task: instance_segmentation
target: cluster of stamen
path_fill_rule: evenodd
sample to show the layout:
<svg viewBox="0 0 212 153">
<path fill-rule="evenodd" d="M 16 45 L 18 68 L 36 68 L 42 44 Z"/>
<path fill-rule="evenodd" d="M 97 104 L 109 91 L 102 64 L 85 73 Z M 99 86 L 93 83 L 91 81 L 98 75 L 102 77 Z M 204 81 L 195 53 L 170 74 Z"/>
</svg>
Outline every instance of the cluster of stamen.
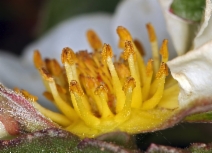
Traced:
<svg viewBox="0 0 212 153">
<path fill-rule="evenodd" d="M 173 109 L 177 107 L 177 103 L 173 107 L 167 104 L 159 105 L 164 92 L 164 86 L 166 77 L 168 74 L 168 69 L 166 63 L 168 60 L 167 40 L 164 40 L 160 51 L 162 58 L 160 61 L 157 40 L 154 29 L 150 23 L 147 27 L 149 34 L 153 57 L 145 66 L 142 55 L 144 55 L 144 51 L 142 46 L 137 40 L 133 40 L 129 32 L 123 27 L 118 27 L 117 32 L 120 38 L 119 47 L 124 50 L 123 54 L 114 62 L 112 49 L 110 45 L 101 43 L 101 41 L 94 31 L 89 30 L 87 34 L 88 41 L 95 52 L 90 53 L 86 51 L 80 51 L 76 53 L 71 49 L 67 47 L 62 50 L 61 59 L 63 67 L 54 59 L 47 59 L 43 60 L 39 52 L 35 50 L 34 57 L 35 66 L 39 71 L 39 72 L 42 77 L 46 90 L 43 95 L 55 104 L 62 113 L 56 113 L 46 109 L 37 103 L 35 105 L 42 113 L 68 130 L 83 137 L 83 131 L 77 130 L 77 127 L 82 126 L 87 126 L 96 130 L 106 132 L 111 131 L 124 122 L 127 121 L 134 110 L 140 110 L 142 111 L 155 109 L 159 107 L 162 107 L 166 109 Z M 28 93 L 24 95 L 30 97 Z M 95 133 L 90 137 L 95 136 Z"/>
</svg>

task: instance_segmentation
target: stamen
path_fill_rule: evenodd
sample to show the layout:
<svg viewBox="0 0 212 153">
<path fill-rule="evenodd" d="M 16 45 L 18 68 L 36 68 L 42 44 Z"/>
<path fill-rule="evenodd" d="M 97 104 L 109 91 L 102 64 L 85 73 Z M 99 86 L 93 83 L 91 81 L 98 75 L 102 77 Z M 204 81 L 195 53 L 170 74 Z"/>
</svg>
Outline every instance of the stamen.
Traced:
<svg viewBox="0 0 212 153">
<path fill-rule="evenodd" d="M 151 87 L 151 90 L 152 88 L 154 92 L 156 88 L 156 91 L 152 97 L 148 100 L 143 103 L 142 108 L 142 109 L 146 110 L 155 108 L 157 106 L 161 99 L 163 94 L 164 89 L 165 79 L 168 74 L 167 75 L 168 70 L 167 70 L 168 68 L 166 64 L 162 62 L 159 70 L 157 74 L 156 75 L 156 79 L 154 83 L 154 87 Z"/>
<path fill-rule="evenodd" d="M 54 98 L 55 103 L 56 105 L 63 113 L 64 114 L 70 119 L 72 120 L 76 120 L 78 117 L 78 116 L 72 107 L 65 102 L 60 96 L 57 90 L 57 88 L 54 80 L 47 71 L 43 68 L 41 70 L 40 68 L 40 73 L 41 73 L 43 78 L 47 81 L 48 81 L 51 92 Z"/>
<path fill-rule="evenodd" d="M 159 104 L 157 105 L 160 107 L 168 109 L 175 109 L 179 107 L 178 99 L 179 91 L 180 90 L 178 84 L 175 84 L 173 85 L 167 89 L 165 90 L 164 91 L 162 99 L 161 99 Z"/>
<path fill-rule="evenodd" d="M 159 79 L 163 77 L 164 76 L 168 76 L 168 69 L 167 65 L 163 62 L 162 62 L 159 70 L 157 74 L 156 75 L 156 79 Z"/>
<path fill-rule="evenodd" d="M 24 97 L 32 102 L 36 102 L 38 99 L 38 97 L 31 94 L 27 91 L 23 89 L 20 90 L 20 89 L 16 87 L 15 89 L 14 87 L 14 91 L 23 95 Z"/>
<path fill-rule="evenodd" d="M 154 60 L 150 59 L 147 64 L 146 69 L 146 76 L 148 77 L 146 77 L 143 89 L 143 95 L 144 101 L 147 100 L 148 96 L 149 96 L 149 92 L 151 84 L 153 73 L 153 61 Z"/>
<path fill-rule="evenodd" d="M 137 49 L 141 55 L 142 56 L 144 57 L 145 56 L 145 52 L 144 48 L 142 44 L 139 40 L 135 39 L 133 40 L 135 41 L 133 41 Z"/>
<path fill-rule="evenodd" d="M 44 93 L 43 91 L 43 96 L 47 99 L 52 102 L 54 102 L 54 100 L 53 96 L 50 92 L 46 91 Z"/>
<path fill-rule="evenodd" d="M 130 72 L 128 68 L 125 64 L 121 63 L 114 63 L 114 65 L 118 74 L 119 77 L 123 85 L 123 83 L 124 83 L 126 78 L 130 76 Z"/>
<path fill-rule="evenodd" d="M 140 82 L 143 83 L 145 79 L 145 67 L 143 59 L 140 52 L 139 51 L 136 46 L 133 42 L 133 40 L 131 36 L 131 35 L 127 29 L 121 26 L 120 25 L 117 29 L 117 33 L 118 33 L 120 39 L 119 42 L 119 47 L 123 49 L 125 49 L 125 42 L 127 41 L 131 41 L 132 43 L 132 45 L 134 49 L 135 55 L 136 53 L 137 62 L 135 66 L 138 71 L 138 75 L 140 79 L 138 79 L 142 81 Z"/>
<path fill-rule="evenodd" d="M 62 68 L 61 67 L 57 61 L 58 60 L 55 59 L 51 60 L 50 64 L 51 68 L 51 71 L 54 76 L 60 76 L 62 72 Z"/>
<path fill-rule="evenodd" d="M 44 63 L 41 56 L 40 52 L 37 50 L 35 50 L 33 56 L 33 61 L 36 68 L 38 69 L 42 67 L 44 67 Z"/>
<path fill-rule="evenodd" d="M 119 123 L 121 123 L 125 121 L 130 117 L 131 111 L 131 107 L 133 90 L 136 86 L 136 82 L 135 82 L 134 78 L 130 77 L 128 78 L 127 79 L 123 87 L 123 91 L 125 92 L 126 98 L 125 103 L 123 108 L 115 117 L 115 121 Z"/>
<path fill-rule="evenodd" d="M 92 30 L 88 30 L 87 33 L 87 39 L 90 45 L 94 50 L 95 51 L 96 51 L 101 49 L 103 45 L 99 37 L 98 36 L 95 32 L 95 31 Z"/>
<path fill-rule="evenodd" d="M 159 68 L 159 62 L 160 64 L 159 56 L 158 43 L 154 28 L 151 23 L 149 23 L 146 25 L 148 32 L 149 36 L 149 40 L 151 44 L 152 51 L 152 55 L 154 62 L 154 72 L 157 72 Z"/>
<path fill-rule="evenodd" d="M 166 63 L 168 60 L 169 54 L 167 44 L 168 44 L 168 40 L 166 39 L 165 39 L 162 44 L 160 51 L 160 53 L 162 56 L 162 62 Z"/>
<path fill-rule="evenodd" d="M 105 118 L 111 116 L 113 116 L 113 114 L 110 109 L 108 105 L 108 101 L 107 103 L 108 99 L 107 94 L 108 90 L 105 85 L 101 85 L 95 90 L 95 94 L 96 94 L 100 97 L 102 108 L 101 114 L 102 116 L 100 117 Z"/>
<path fill-rule="evenodd" d="M 67 47 L 65 48 L 63 48 L 61 56 L 61 60 L 63 64 L 66 63 L 70 64 L 71 65 L 75 64 L 77 59 L 76 60 L 76 56 L 73 50 Z"/>
<path fill-rule="evenodd" d="M 113 64 L 112 60 L 111 56 L 112 58 L 113 53 L 111 48 L 110 45 L 104 44 L 102 51 L 103 60 L 106 61 L 111 74 L 113 85 L 114 90 L 115 88 L 116 99 L 117 97 L 116 106 L 116 112 L 118 112 L 123 109 L 124 104 L 123 99 L 125 99 L 125 96 L 123 90 L 122 92 L 122 88 L 120 80 L 118 77 L 117 73 Z"/>
<path fill-rule="evenodd" d="M 102 106 L 100 98 L 95 93 L 95 91 L 99 83 L 97 79 L 96 78 L 82 75 L 80 75 L 80 80 L 82 84 L 85 89 L 86 93 L 88 96 L 89 97 L 93 99 L 91 104 L 91 101 L 90 101 L 92 109 L 94 109 L 95 108 L 94 112 L 95 111 L 98 111 L 101 116 L 102 108 Z M 96 107 L 97 105 L 97 109 L 99 110 L 96 110 Z"/>
<path fill-rule="evenodd" d="M 125 28 L 121 26 L 118 26 L 117 30 L 117 34 L 118 34 L 120 39 L 119 42 L 119 47 L 123 49 L 125 48 L 125 41 L 132 41 L 132 38 L 130 32 Z"/>
<path fill-rule="evenodd" d="M 71 82 L 71 80 L 75 80 L 79 81 L 77 74 L 77 72 L 75 64 L 77 59 L 76 58 L 75 54 L 72 49 L 71 49 L 67 47 L 65 48 L 63 48 L 61 56 L 61 60 L 64 65 L 64 66 L 66 70 L 66 75 L 68 79 L 68 82 Z"/>
<path fill-rule="evenodd" d="M 49 118 L 53 121 L 64 127 L 66 127 L 70 125 L 71 123 L 71 121 L 65 116 L 59 113 L 57 113 L 43 107 L 37 103 L 34 103 L 35 108 L 39 110 L 42 114 L 48 118 Z"/>
<path fill-rule="evenodd" d="M 100 122 L 100 120 L 98 118 L 91 114 L 91 113 L 85 106 L 83 100 L 84 93 L 81 88 L 77 82 L 78 81 L 72 80 L 70 83 L 70 91 L 74 94 L 76 101 L 76 103 L 80 113 L 80 117 L 83 119 L 86 124 L 91 126 L 94 127 L 98 126 Z"/>
<path fill-rule="evenodd" d="M 130 68 L 131 76 L 135 79 L 136 83 L 136 86 L 133 93 L 133 98 L 131 106 L 134 108 L 140 108 L 140 107 L 142 103 L 142 94 L 140 80 L 138 72 L 138 70 L 136 70 L 136 68 L 133 55 L 134 53 L 134 49 L 132 45 L 131 41 L 127 41 L 126 40 L 125 45 L 126 48 L 124 52 L 125 56 L 128 60 L 129 68 Z"/>
</svg>

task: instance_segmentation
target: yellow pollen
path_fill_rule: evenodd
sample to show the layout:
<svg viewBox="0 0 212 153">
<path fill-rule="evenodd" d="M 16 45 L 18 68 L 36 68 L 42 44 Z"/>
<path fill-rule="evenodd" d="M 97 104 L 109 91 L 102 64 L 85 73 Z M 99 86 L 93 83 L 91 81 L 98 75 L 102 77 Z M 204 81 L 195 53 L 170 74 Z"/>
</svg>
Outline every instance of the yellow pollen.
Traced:
<svg viewBox="0 0 212 153">
<path fill-rule="evenodd" d="M 168 74 L 168 69 L 167 65 L 163 62 L 162 62 L 159 70 L 157 74 L 156 75 L 157 80 L 158 79 L 164 76 L 167 76 Z"/>
<path fill-rule="evenodd" d="M 149 41 L 152 42 L 156 41 L 157 37 L 156 39 L 156 36 L 154 28 L 151 23 L 148 23 L 146 26 L 148 31 L 149 37 Z"/>
<path fill-rule="evenodd" d="M 134 55 L 135 54 L 133 46 L 131 41 L 126 41 L 125 43 L 125 47 L 126 49 L 124 51 L 124 55 L 123 56 L 126 61 L 128 59 L 130 55 Z"/>
<path fill-rule="evenodd" d="M 37 69 L 44 66 L 44 63 L 42 59 L 41 55 L 37 49 L 35 52 L 34 50 L 33 60 L 34 64 Z"/>
<path fill-rule="evenodd" d="M 76 93 L 80 96 L 83 96 L 84 94 L 83 90 L 81 88 L 78 84 L 76 80 L 73 80 L 70 82 L 70 86 L 69 87 L 71 92 Z"/>
<path fill-rule="evenodd" d="M 117 34 L 118 34 L 120 38 L 119 45 L 120 48 L 124 49 L 125 45 L 125 41 L 132 41 L 132 39 L 131 35 L 127 29 L 121 26 L 118 26 L 117 30 Z"/>
<path fill-rule="evenodd" d="M 90 45 L 93 49 L 94 51 L 99 50 L 101 49 L 103 45 L 99 37 L 98 36 L 95 32 L 95 31 L 92 30 L 88 30 L 87 33 L 87 39 Z"/>
<path fill-rule="evenodd" d="M 125 92 L 126 94 L 127 90 L 131 89 L 129 90 L 131 90 L 135 88 L 136 86 L 136 82 L 134 78 L 130 77 L 129 76 L 126 80 L 125 85 L 124 83 L 123 89 Z"/>
<path fill-rule="evenodd" d="M 45 80 L 49 81 L 53 81 L 53 79 L 49 72 L 44 68 L 41 68 L 39 69 L 40 73 Z"/>
<path fill-rule="evenodd" d="M 63 48 L 61 56 L 61 60 L 63 64 L 66 63 L 70 64 L 71 65 L 75 63 L 76 61 L 76 56 L 72 49 L 71 49 L 67 47 L 65 48 Z"/>
<path fill-rule="evenodd" d="M 27 99 L 33 102 L 36 102 L 38 99 L 38 97 L 31 94 L 27 91 L 23 89 L 20 90 L 20 89 L 16 87 L 15 89 L 14 87 L 14 91 L 21 94 Z"/>
<path fill-rule="evenodd" d="M 152 75 L 153 71 L 153 61 L 154 60 L 150 59 L 147 64 L 146 69 L 146 73 L 148 77 Z"/>
<path fill-rule="evenodd" d="M 166 64 L 169 55 L 167 46 L 168 40 L 164 40 L 159 52 L 157 38 L 153 26 L 149 23 L 147 26 L 152 52 L 152 58 L 145 64 L 143 58 L 144 54 L 144 50 L 139 41 L 133 39 L 131 35 L 127 29 L 121 26 L 116 29 L 119 36 L 119 43 L 120 47 L 123 51 L 122 58 L 113 58 L 113 50 L 109 44 L 103 44 L 97 34 L 92 30 L 87 31 L 87 38 L 89 43 L 93 50 L 92 54 L 86 51 L 80 51 L 76 53 L 71 49 L 67 47 L 62 50 L 61 59 L 63 67 L 54 59 L 47 59 L 43 60 L 38 50 L 34 54 L 34 63 L 39 72 L 42 77 L 46 90 L 43 94 L 47 99 L 51 101 L 57 106 L 61 113 L 57 113 L 44 108 L 38 103 L 34 106 L 46 116 L 50 118 L 67 130 L 81 137 L 93 137 L 116 130 L 118 130 L 134 134 L 158 128 L 178 111 L 179 105 L 177 99 L 179 88 L 175 81 L 170 77 L 166 79 L 168 72 L 168 68 Z M 16 90 L 26 96 L 31 97 L 26 92 Z M 167 79 L 171 84 L 166 84 Z M 161 53 L 162 59 L 158 58 Z"/>
<path fill-rule="evenodd" d="M 162 44 L 160 51 L 160 53 L 162 56 L 162 62 L 165 62 L 165 64 L 168 60 L 169 55 L 168 50 L 167 43 L 168 45 L 168 41 L 169 40 L 165 39 Z"/>
<path fill-rule="evenodd" d="M 102 51 L 102 57 L 105 62 L 107 59 L 108 58 L 112 58 L 113 56 L 113 52 L 111 46 L 108 44 L 104 44 Z"/>
</svg>

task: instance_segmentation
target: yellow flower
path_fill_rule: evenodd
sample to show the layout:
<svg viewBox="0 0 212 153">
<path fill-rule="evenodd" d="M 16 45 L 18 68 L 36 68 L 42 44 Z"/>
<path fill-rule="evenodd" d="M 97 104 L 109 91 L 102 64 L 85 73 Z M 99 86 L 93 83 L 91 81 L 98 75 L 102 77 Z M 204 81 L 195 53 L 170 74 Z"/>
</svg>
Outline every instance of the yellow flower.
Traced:
<svg viewBox="0 0 212 153">
<path fill-rule="evenodd" d="M 93 49 L 92 54 L 85 51 L 80 51 L 75 54 L 72 49 L 67 47 L 62 50 L 61 59 L 64 67 L 61 67 L 55 59 L 47 59 L 43 60 L 39 52 L 35 50 L 34 57 L 34 62 L 35 66 L 39 71 L 44 83 L 46 90 L 43 95 L 53 102 L 62 113 L 56 113 L 49 110 L 36 103 L 34 104 L 37 109 L 45 115 L 60 125 L 65 129 L 81 137 L 94 137 L 104 133 L 118 130 L 133 134 L 155 130 L 158 128 L 179 110 L 179 106 L 177 98 L 179 92 L 179 88 L 176 82 L 170 77 L 165 78 L 168 74 L 168 68 L 166 64 L 168 57 L 167 40 L 164 40 L 159 52 L 156 36 L 152 24 L 147 24 L 148 33 L 153 56 L 145 66 L 142 56 L 143 52 L 142 46 L 138 41 L 134 41 L 127 29 L 120 26 L 116 29 L 120 39 L 119 46 L 124 51 L 119 58 L 113 55 L 112 48 L 107 44 L 103 44 L 95 32 L 90 29 L 87 33 L 87 39 Z M 160 60 L 159 53 L 162 55 Z"/>
</svg>

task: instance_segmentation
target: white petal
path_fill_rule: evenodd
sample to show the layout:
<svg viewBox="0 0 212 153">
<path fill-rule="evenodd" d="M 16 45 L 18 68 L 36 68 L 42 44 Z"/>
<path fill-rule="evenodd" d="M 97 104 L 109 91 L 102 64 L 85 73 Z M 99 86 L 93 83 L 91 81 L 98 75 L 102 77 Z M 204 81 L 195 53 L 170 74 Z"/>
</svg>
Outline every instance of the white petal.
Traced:
<svg viewBox="0 0 212 153">
<path fill-rule="evenodd" d="M 202 23 L 198 33 L 197 34 L 197 35 L 194 40 L 193 45 L 194 49 L 199 47 L 205 43 L 211 40 L 212 40 L 212 20 L 211 16 L 212 12 L 212 4 L 211 0 L 206 0 L 206 6 L 203 19 L 203 23 Z"/>
<path fill-rule="evenodd" d="M 148 34 L 146 28 L 146 24 L 150 22 L 151 23 L 152 23 L 155 29 L 158 39 L 159 44 L 161 44 L 164 38 L 169 40 L 169 44 L 170 56 L 172 58 L 176 56 L 176 54 L 169 35 L 166 29 L 165 21 L 161 10 L 160 5 L 157 0 L 125 0 L 117 7 L 113 21 L 113 25 L 112 27 L 113 33 L 115 33 L 117 26 L 123 26 L 127 28 L 130 32 L 132 34 L 133 38 L 136 38 L 140 40 L 144 46 L 147 56 L 146 60 L 147 59 L 151 58 L 151 52 Z M 116 35 L 115 39 L 116 38 L 115 42 L 117 42 L 118 38 Z"/>
<path fill-rule="evenodd" d="M 24 58 L 30 62 L 32 61 L 32 58 L 34 50 L 37 49 L 40 51 L 43 57 L 54 58 L 56 58 L 59 62 L 62 49 L 65 47 L 69 47 L 73 49 L 74 51 L 83 50 L 90 50 L 90 47 L 87 41 L 86 34 L 87 29 L 91 29 L 95 30 L 102 40 L 102 42 L 112 44 L 110 45 L 114 46 L 111 37 L 111 31 L 110 27 L 111 23 L 111 16 L 107 14 L 97 14 L 99 13 L 95 14 L 85 15 L 73 18 L 61 23 L 51 30 L 40 39 L 36 42 L 28 46 L 24 51 Z"/>
<path fill-rule="evenodd" d="M 211 82 L 212 74 L 212 41 L 210 41 L 210 42 L 206 44 L 195 50 L 193 50 L 182 56 L 178 57 L 171 61 L 167 63 L 170 69 L 172 75 L 178 82 L 181 88 L 181 89 L 178 99 L 179 97 L 180 106 L 184 106 L 195 100 L 197 100 L 200 98 L 206 98 L 211 97 L 212 89 L 212 80 Z"/>
<path fill-rule="evenodd" d="M 54 107 L 52 103 L 48 101 L 42 96 L 42 92 L 45 91 L 45 90 L 38 72 L 36 70 L 32 65 L 20 60 L 20 58 L 18 58 L 9 54 L 8 54 L 1 52 L 0 53 L 0 82 L 4 84 L 6 86 L 12 89 L 15 87 L 17 87 L 21 89 L 24 89 L 28 91 L 32 94 L 39 97 L 39 103 L 40 103 L 44 106 L 49 108 L 53 110 L 57 110 L 56 107 Z"/>
<path fill-rule="evenodd" d="M 173 42 L 175 48 L 178 54 L 178 55 L 182 55 L 190 49 L 191 49 L 192 42 L 195 36 L 195 31 L 197 28 L 198 24 L 195 24 L 182 19 L 175 15 L 169 11 L 170 7 L 171 3 L 172 5 L 173 0 L 159 0 L 163 9 L 163 12 L 166 19 L 166 22 L 168 30 Z"/>
</svg>

